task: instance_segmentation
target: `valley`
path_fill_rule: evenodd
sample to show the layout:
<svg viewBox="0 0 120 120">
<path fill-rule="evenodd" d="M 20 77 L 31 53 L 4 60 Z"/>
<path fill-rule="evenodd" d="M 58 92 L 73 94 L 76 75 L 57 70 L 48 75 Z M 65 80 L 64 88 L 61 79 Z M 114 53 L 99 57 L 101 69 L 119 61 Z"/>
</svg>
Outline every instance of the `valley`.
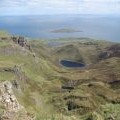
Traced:
<svg viewBox="0 0 120 120">
<path fill-rule="evenodd" d="M 89 38 L 66 38 L 47 40 L 40 40 L 28 39 L 24 37 L 14 36 L 4 32 L 0 34 L 0 116 L 2 120 L 14 120 L 12 116 L 16 116 L 16 119 L 21 120 L 85 120 L 119 120 L 120 118 L 120 79 L 120 43 L 110 42 L 109 41 L 97 40 Z M 7 82 L 11 87 L 8 86 L 17 101 L 18 105 L 23 106 L 23 111 L 20 109 L 7 111 L 9 106 L 6 102 L 2 100 L 2 96 L 4 95 L 8 96 L 9 92 L 2 93 L 2 90 L 8 88 L 1 87 L 5 85 Z M 61 65 L 60 62 L 63 60 L 73 61 L 76 63 L 82 63 L 83 68 L 79 67 L 66 67 Z M 56 45 L 52 45 L 52 43 L 56 43 Z"/>
</svg>

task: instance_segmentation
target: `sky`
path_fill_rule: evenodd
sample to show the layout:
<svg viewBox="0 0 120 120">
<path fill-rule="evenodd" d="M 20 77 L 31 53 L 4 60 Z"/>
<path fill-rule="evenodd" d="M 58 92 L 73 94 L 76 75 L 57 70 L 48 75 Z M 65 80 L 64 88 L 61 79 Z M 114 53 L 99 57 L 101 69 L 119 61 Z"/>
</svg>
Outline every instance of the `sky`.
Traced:
<svg viewBox="0 0 120 120">
<path fill-rule="evenodd" d="M 59 14 L 119 14 L 120 16 L 120 0 L 0 0 L 0 15 L 38 15 Z"/>
</svg>

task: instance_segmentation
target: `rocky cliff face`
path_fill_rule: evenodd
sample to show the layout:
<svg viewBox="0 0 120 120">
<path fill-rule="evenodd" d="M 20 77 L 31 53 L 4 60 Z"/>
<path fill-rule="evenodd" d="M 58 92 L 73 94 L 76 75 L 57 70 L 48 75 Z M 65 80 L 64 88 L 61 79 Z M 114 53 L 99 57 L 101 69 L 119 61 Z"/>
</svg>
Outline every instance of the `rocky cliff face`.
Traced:
<svg viewBox="0 0 120 120">
<path fill-rule="evenodd" d="M 100 52 L 99 58 L 100 60 L 105 59 L 111 58 L 114 57 L 120 57 L 120 44 L 117 44 L 113 45 L 109 47 L 107 47 L 105 51 L 101 53 Z"/>
<path fill-rule="evenodd" d="M 11 82 L 7 81 L 0 83 L 0 104 L 3 106 L 4 110 L 3 109 L 1 116 L 0 116 L 1 118 L 0 119 L 3 120 L 34 120 L 34 117 L 33 117 L 28 114 L 23 106 L 19 104 L 19 103 L 13 92 L 12 87 L 12 86 Z M 22 117 L 19 117 L 20 116 Z"/>
</svg>

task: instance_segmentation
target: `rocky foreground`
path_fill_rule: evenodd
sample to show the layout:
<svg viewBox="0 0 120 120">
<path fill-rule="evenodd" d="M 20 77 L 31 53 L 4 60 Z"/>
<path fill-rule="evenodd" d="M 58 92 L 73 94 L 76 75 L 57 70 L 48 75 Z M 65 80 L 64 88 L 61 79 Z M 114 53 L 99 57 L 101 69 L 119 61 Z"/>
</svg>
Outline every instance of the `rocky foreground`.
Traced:
<svg viewBox="0 0 120 120">
<path fill-rule="evenodd" d="M 5 109 L 2 111 L 1 118 L 1 120 L 35 120 L 35 118 L 29 115 L 23 106 L 19 104 L 19 103 L 13 92 L 12 87 L 13 87 L 11 83 L 12 82 L 6 81 L 1 83 L 0 84 L 0 102 L 1 106 Z"/>
</svg>

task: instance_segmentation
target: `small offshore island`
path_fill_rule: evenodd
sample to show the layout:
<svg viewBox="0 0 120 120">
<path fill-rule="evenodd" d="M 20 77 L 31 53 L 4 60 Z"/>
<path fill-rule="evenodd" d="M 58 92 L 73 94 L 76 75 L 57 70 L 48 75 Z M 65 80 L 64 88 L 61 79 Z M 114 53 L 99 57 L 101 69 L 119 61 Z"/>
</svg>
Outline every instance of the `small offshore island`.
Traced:
<svg viewBox="0 0 120 120">
<path fill-rule="evenodd" d="M 13 36 L 5 32 L 0 32 L 0 119 L 3 120 L 68 120 L 119 120 L 120 116 L 120 97 L 119 93 L 120 89 L 120 43 L 98 40 L 87 38 L 68 38 L 48 40 L 40 40 L 29 39 L 23 36 Z M 64 60 L 75 61 L 78 63 L 83 63 L 80 67 L 74 68 L 68 69 L 60 65 L 60 60 Z M 49 45 L 50 42 L 62 43 L 59 45 Z M 88 64 L 93 64 L 88 67 L 83 66 Z M 82 70 L 81 66 L 84 68 Z"/>
<path fill-rule="evenodd" d="M 57 33 L 70 33 L 81 32 L 83 31 L 73 29 L 67 28 L 64 28 L 60 29 L 53 30 L 50 32 Z"/>
</svg>

